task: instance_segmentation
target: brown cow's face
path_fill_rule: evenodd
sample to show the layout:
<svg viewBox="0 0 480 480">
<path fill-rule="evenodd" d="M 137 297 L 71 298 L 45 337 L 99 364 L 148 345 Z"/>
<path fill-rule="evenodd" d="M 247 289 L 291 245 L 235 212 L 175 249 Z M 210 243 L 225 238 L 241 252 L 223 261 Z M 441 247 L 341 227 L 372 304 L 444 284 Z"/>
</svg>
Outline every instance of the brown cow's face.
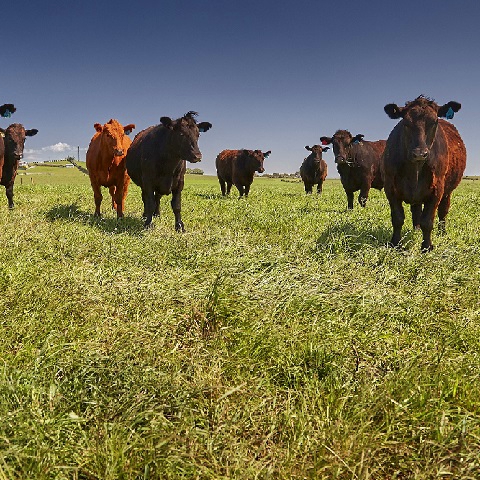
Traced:
<svg viewBox="0 0 480 480">
<path fill-rule="evenodd" d="M 174 152 L 176 156 L 192 163 L 201 162 L 202 156 L 198 146 L 198 140 L 200 131 L 205 132 L 213 126 L 208 122 L 202 122 L 197 125 L 194 118 L 196 112 L 188 112 L 185 116 L 174 121 L 167 117 L 162 117 L 160 120 L 163 125 L 171 131 L 171 135 L 169 141 L 170 151 Z"/>
<path fill-rule="evenodd" d="M 322 158 L 322 153 L 327 151 L 328 149 L 329 151 L 329 147 L 325 147 L 321 145 L 313 145 L 312 147 L 306 146 L 305 148 L 309 151 L 315 156 L 315 160 L 320 161 Z"/>
<path fill-rule="evenodd" d="M 106 148 L 110 156 L 123 156 L 127 153 L 124 150 L 124 142 L 125 136 L 124 127 L 116 120 L 112 119 L 104 125 L 101 130 L 101 142 L 104 148 Z"/>
<path fill-rule="evenodd" d="M 433 101 L 425 97 L 421 96 L 413 101 L 407 103 L 405 107 L 399 107 L 395 104 L 386 105 L 384 109 L 388 116 L 393 119 L 402 118 L 404 146 L 411 161 L 425 161 L 428 157 L 435 139 L 439 117 L 453 118 L 454 112 L 457 112 L 462 106 L 456 102 L 449 102 L 443 106 L 439 106 Z"/>
<path fill-rule="evenodd" d="M 359 134 L 353 137 L 349 131 L 343 130 L 338 130 L 333 137 L 321 137 L 322 146 L 323 145 L 333 144 L 333 150 L 335 158 L 335 162 L 340 165 L 341 164 L 349 164 L 349 165 L 353 162 L 350 151 L 353 144 L 361 142 L 363 135 Z"/>
<path fill-rule="evenodd" d="M 5 135 L 4 141 L 5 145 L 5 152 L 6 156 L 13 157 L 14 161 L 18 161 L 23 157 L 24 147 L 25 141 L 27 136 L 35 136 L 39 131 L 35 129 L 27 130 L 20 124 L 15 123 L 9 126 L 6 130 L 1 130 Z"/>
<path fill-rule="evenodd" d="M 268 157 L 270 155 L 271 151 L 263 152 L 260 150 L 257 150 L 253 151 L 247 151 L 250 159 L 251 164 L 254 170 L 255 171 L 259 173 L 264 173 L 265 169 L 264 168 L 264 159 Z"/>
</svg>

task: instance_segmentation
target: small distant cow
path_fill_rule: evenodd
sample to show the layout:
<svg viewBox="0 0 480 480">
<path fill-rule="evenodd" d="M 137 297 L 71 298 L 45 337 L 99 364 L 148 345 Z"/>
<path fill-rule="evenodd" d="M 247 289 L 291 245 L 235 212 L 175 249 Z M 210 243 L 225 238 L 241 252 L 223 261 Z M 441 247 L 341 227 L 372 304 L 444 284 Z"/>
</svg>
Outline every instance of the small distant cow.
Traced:
<svg viewBox="0 0 480 480">
<path fill-rule="evenodd" d="M 199 133 L 208 131 L 213 125 L 207 121 L 197 124 L 195 120 L 196 112 L 191 111 L 175 121 L 168 117 L 160 117 L 160 125 L 150 127 L 137 134 L 126 156 L 127 171 L 134 183 L 141 187 L 144 206 L 145 227 L 149 227 L 152 221 L 152 217 L 160 215 L 159 208 L 160 198 L 164 195 L 172 194 L 171 206 L 175 216 L 175 231 L 186 231 L 181 217 L 181 193 L 183 189 L 187 161 L 194 163 L 201 161 L 202 156 L 198 146 Z"/>
<path fill-rule="evenodd" d="M 0 106 L 0 116 L 8 118 L 9 117 L 16 111 L 16 109 L 13 104 L 4 104 Z"/>
<path fill-rule="evenodd" d="M 341 181 L 347 196 L 348 209 L 353 209 L 353 202 L 354 192 L 360 190 L 358 200 L 361 206 L 365 208 L 368 198 L 369 191 L 371 187 L 381 190 L 384 184 L 381 166 L 381 161 L 386 142 L 385 140 L 380 140 L 371 142 L 363 140 L 364 135 L 359 134 L 354 137 L 348 130 L 338 130 L 333 137 L 320 137 L 322 145 L 333 144 L 333 149 L 337 166 L 337 170 L 340 175 Z"/>
<path fill-rule="evenodd" d="M 112 209 L 117 210 L 117 218 L 123 217 L 126 197 L 130 180 L 126 170 L 125 156 L 129 147 L 132 143 L 130 139 L 127 135 L 135 128 L 134 124 L 123 126 L 115 119 L 112 119 L 103 125 L 96 123 L 94 125 L 96 132 L 92 138 L 86 154 L 86 165 L 94 195 L 95 205 L 95 216 L 101 216 L 100 208 L 103 197 L 101 191 L 101 187 L 108 187 L 112 200 Z"/>
<path fill-rule="evenodd" d="M 323 184 L 327 174 L 327 163 L 322 158 L 322 152 L 329 150 L 329 147 L 322 147 L 322 145 L 313 145 L 312 147 L 308 146 L 304 148 L 312 153 L 305 158 L 300 168 L 300 175 L 304 184 L 306 194 L 311 194 L 314 185 L 317 185 L 317 193 L 322 194 Z"/>
<path fill-rule="evenodd" d="M 224 150 L 216 157 L 216 165 L 217 175 L 220 185 L 223 197 L 231 192 L 232 183 L 238 189 L 240 196 L 248 196 L 255 172 L 262 173 L 265 171 L 263 164 L 265 159 L 271 154 L 271 151 L 263 152 L 260 150 L 250 150 L 243 149 L 239 150 Z"/>
<path fill-rule="evenodd" d="M 0 128 L 0 185 L 5 186 L 9 209 L 14 209 L 13 195 L 13 189 L 15 180 L 17 173 L 19 162 L 23 157 L 24 145 L 26 137 L 36 135 L 39 131 L 35 129 L 26 130 L 21 124 L 15 123 L 10 125 L 7 129 Z"/>
<path fill-rule="evenodd" d="M 450 119 L 460 110 L 461 104 L 451 101 L 441 106 L 437 105 L 434 101 L 423 96 L 419 96 L 414 100 L 406 103 L 404 107 L 399 107 L 395 104 L 388 104 L 383 108 L 391 119 L 402 119 L 393 129 L 388 138 L 384 156 L 385 192 L 390 205 L 393 230 L 391 244 L 396 247 L 401 241 L 401 231 L 405 217 L 402 202 L 410 204 L 414 228 L 422 229 L 423 239 L 421 247 L 422 251 L 429 251 L 433 249 L 431 237 L 435 214 L 438 208 L 438 214 L 440 231 L 445 231 L 445 218 L 449 210 L 451 193 L 461 181 L 466 165 L 466 148 L 456 128 L 450 123 L 438 117 Z"/>
</svg>

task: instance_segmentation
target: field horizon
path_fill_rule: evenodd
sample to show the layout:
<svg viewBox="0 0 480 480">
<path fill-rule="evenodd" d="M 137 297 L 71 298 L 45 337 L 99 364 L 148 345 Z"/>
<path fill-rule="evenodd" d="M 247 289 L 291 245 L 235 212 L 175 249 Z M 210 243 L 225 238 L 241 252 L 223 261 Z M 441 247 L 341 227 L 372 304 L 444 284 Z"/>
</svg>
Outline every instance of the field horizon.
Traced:
<svg viewBox="0 0 480 480">
<path fill-rule="evenodd" d="M 87 176 L 74 169 L 40 166 L 18 173 L 15 188 L 15 209 L 9 212 L 3 186 L 0 190 L 1 255 L 0 260 L 1 308 L 0 439 L 0 479 L 429 479 L 480 478 L 480 282 L 479 183 L 465 178 L 453 193 L 444 236 L 434 229 L 434 251 L 421 254 L 421 233 L 413 230 L 407 206 L 402 249 L 387 248 L 392 231 L 388 203 L 383 191 L 372 190 L 366 208 L 359 207 L 356 193 L 354 209 L 350 212 L 340 180 L 327 178 L 322 195 L 305 195 L 301 181 L 255 177 L 248 199 L 239 199 L 235 187 L 229 197 L 222 197 L 216 176 L 187 175 L 181 203 L 186 233 L 175 233 L 169 196 L 161 200 L 161 215 L 150 230 L 143 230 L 141 191 L 132 183 L 126 201 L 125 218 L 117 221 L 107 189 L 103 189 L 102 219 L 95 218 L 93 195 Z"/>
</svg>

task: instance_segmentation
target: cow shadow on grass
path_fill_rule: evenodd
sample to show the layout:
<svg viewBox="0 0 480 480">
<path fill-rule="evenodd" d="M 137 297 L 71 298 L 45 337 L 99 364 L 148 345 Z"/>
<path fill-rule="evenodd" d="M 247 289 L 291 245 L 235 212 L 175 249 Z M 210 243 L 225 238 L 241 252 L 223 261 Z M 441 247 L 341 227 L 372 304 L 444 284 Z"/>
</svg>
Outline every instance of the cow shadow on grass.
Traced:
<svg viewBox="0 0 480 480">
<path fill-rule="evenodd" d="M 316 251 L 321 251 L 326 249 L 331 252 L 347 251 L 354 252 L 362 250 L 367 246 L 378 248 L 379 247 L 386 247 L 391 238 L 392 230 L 384 226 L 374 226 L 367 224 L 359 226 L 351 223 L 343 223 L 330 226 L 326 230 L 322 232 L 315 245 Z M 413 239 L 413 231 L 407 231 L 403 241 L 408 242 Z"/>
<path fill-rule="evenodd" d="M 144 226 L 144 220 L 137 217 L 125 216 L 119 220 L 115 217 L 96 217 L 90 212 L 81 211 L 75 203 L 68 205 L 57 205 L 47 211 L 45 215 L 47 220 L 51 222 L 55 222 L 60 221 L 86 225 L 94 227 L 106 233 L 126 233 L 134 235 L 138 235 L 145 231 Z"/>
</svg>

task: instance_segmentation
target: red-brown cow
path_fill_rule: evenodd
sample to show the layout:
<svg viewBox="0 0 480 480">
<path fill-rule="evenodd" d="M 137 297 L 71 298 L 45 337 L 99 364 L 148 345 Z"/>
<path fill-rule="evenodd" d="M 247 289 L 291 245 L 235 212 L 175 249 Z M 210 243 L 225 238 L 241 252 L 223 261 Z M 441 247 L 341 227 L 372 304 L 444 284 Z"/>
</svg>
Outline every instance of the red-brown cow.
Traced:
<svg viewBox="0 0 480 480">
<path fill-rule="evenodd" d="M 91 184 L 94 193 L 95 207 L 95 216 L 100 216 L 100 208 L 103 197 L 101 191 L 101 186 L 108 187 L 112 200 L 112 209 L 116 209 L 118 218 L 123 217 L 126 196 L 130 179 L 126 170 L 125 156 L 129 147 L 132 143 L 130 139 L 127 135 L 135 128 L 134 124 L 123 126 L 115 119 L 112 119 L 103 126 L 97 122 L 94 126 L 96 133 L 92 138 L 86 156 L 86 162 Z"/>
<path fill-rule="evenodd" d="M 441 232 L 445 230 L 445 218 L 449 210 L 451 193 L 461 181 L 466 165 L 466 151 L 465 146 L 456 128 L 450 123 L 438 117 L 450 119 L 460 110 L 461 104 L 451 101 L 441 106 L 437 105 L 434 101 L 423 96 L 419 96 L 415 100 L 406 103 L 405 107 L 399 107 L 395 104 L 388 104 L 383 108 L 391 119 L 402 119 L 390 133 L 384 155 L 385 192 L 390 205 L 393 230 L 391 244 L 396 247 L 401 241 L 401 231 L 405 217 L 402 202 L 410 204 L 414 228 L 420 226 L 423 236 L 422 251 L 428 251 L 433 249 L 431 237 L 435 214 L 438 208 L 439 227 Z"/>
<path fill-rule="evenodd" d="M 224 150 L 216 157 L 216 165 L 217 175 L 221 188 L 222 195 L 229 194 L 233 183 L 239 191 L 241 198 L 243 195 L 248 196 L 251 184 L 252 184 L 255 172 L 262 173 L 264 172 L 263 162 L 270 155 L 271 150 L 264 153 L 260 150 Z"/>
<path fill-rule="evenodd" d="M 305 146 L 305 148 L 312 153 L 305 158 L 300 168 L 300 175 L 304 184 L 305 191 L 307 194 L 311 194 L 314 185 L 317 185 L 317 194 L 322 194 L 323 184 L 327 175 L 328 168 L 326 163 L 322 158 L 322 153 L 330 149 L 327 147 L 322 147 L 322 145 L 314 145 L 313 147 Z"/>
</svg>

